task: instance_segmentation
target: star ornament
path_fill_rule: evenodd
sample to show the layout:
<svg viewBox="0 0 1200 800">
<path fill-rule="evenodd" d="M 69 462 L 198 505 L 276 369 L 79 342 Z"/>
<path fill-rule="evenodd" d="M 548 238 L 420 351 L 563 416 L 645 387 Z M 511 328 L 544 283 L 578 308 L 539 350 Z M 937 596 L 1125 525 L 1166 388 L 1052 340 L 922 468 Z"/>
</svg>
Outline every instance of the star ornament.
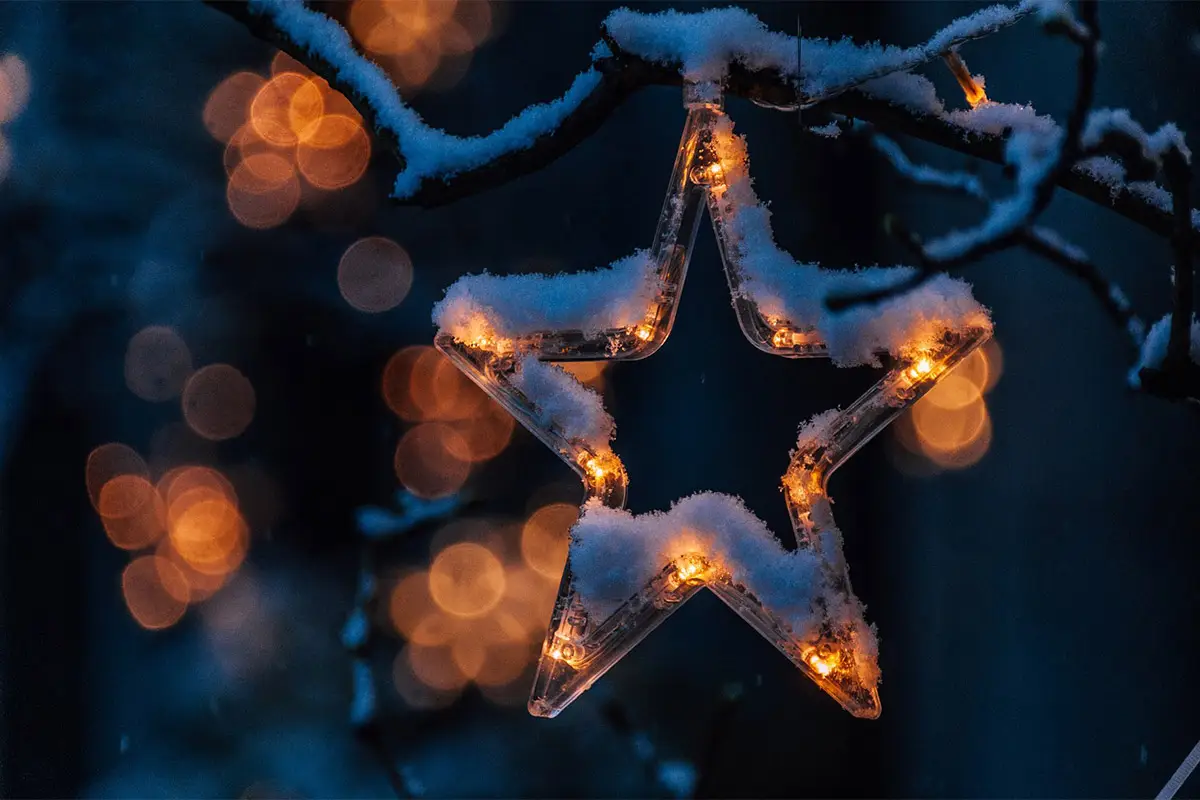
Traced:
<svg viewBox="0 0 1200 800">
<path fill-rule="evenodd" d="M 906 278 L 908 267 L 836 271 L 797 262 L 774 244 L 769 213 L 753 193 L 745 145 L 723 110 L 719 86 L 703 84 L 685 86 L 687 119 L 652 246 L 601 270 L 564 275 L 466 276 L 454 284 L 434 310 L 438 348 L 581 476 L 587 497 L 572 533 L 569 553 L 529 701 L 530 713 L 553 718 L 694 594 L 707 587 L 845 709 L 857 717 L 876 718 L 880 712 L 876 635 L 852 589 L 826 487 L 830 476 L 847 458 L 932 387 L 991 334 L 991 320 L 963 282 L 944 276 L 880 305 L 832 314 L 822 304 L 828 294 L 881 287 Z M 848 408 L 821 413 L 802 426 L 781 485 L 798 547 L 790 552 L 737 497 L 705 492 L 680 500 L 668 511 L 635 516 L 624 510 L 629 476 L 610 443 L 615 429 L 600 397 L 550 361 L 644 359 L 662 346 L 670 332 L 698 226 L 706 208 L 713 224 L 739 325 L 752 345 L 773 355 L 791 358 L 828 357 L 840 365 L 871 364 L 891 367 L 879 381 Z"/>
</svg>

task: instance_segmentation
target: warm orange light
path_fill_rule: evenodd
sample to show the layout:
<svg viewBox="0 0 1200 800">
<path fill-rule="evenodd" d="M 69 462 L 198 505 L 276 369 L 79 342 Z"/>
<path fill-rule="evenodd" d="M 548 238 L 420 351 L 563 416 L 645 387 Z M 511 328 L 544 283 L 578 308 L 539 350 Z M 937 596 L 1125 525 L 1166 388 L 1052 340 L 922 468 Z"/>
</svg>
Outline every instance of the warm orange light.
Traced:
<svg viewBox="0 0 1200 800">
<path fill-rule="evenodd" d="M 98 446 L 91 451 L 85 463 L 85 483 L 93 507 L 100 511 L 100 495 L 103 488 L 110 480 L 121 475 L 134 475 L 145 479 L 149 479 L 149 470 L 145 462 L 139 454 L 127 445 L 113 442 Z"/>
<path fill-rule="evenodd" d="M 318 189 L 331 190 L 344 188 L 357 182 L 365 172 L 371 156 L 371 146 L 370 139 L 359 122 L 350 117 L 338 114 L 325 116 L 313 122 L 304 132 L 296 152 L 296 163 L 300 172 L 308 182 Z"/>
<path fill-rule="evenodd" d="M 407 432 L 398 443 L 394 458 L 394 468 L 398 479 L 408 490 L 421 497 L 432 498 L 447 496 L 459 490 L 465 482 L 470 472 L 470 463 L 455 454 L 467 451 L 467 445 L 452 425 L 441 422 L 421 423 Z"/>
<path fill-rule="evenodd" d="M 966 100 L 972 109 L 980 104 L 989 101 L 983 87 L 970 72 L 965 62 L 956 50 L 950 50 L 943 54 L 943 59 L 956 79 L 963 91 Z"/>
<path fill-rule="evenodd" d="M 451 423 L 462 439 L 447 439 L 447 445 L 453 454 L 462 459 L 474 463 L 490 460 L 500 454 L 510 443 L 515 427 L 515 420 L 507 411 L 472 384 L 470 390 L 472 394 L 477 393 L 483 397 L 482 408 L 466 419 L 458 420 Z M 457 446 L 460 441 L 466 447 L 461 452 Z"/>
<path fill-rule="evenodd" d="M 266 229 L 278 226 L 287 220 L 298 207 L 301 191 L 300 184 L 291 163 L 278 154 L 263 152 L 247 156 L 235 166 L 229 178 L 226 190 L 226 199 L 229 210 L 242 225 L 254 229 Z"/>
<path fill-rule="evenodd" d="M 283 72 L 266 82 L 255 95 L 250 106 L 250 122 L 261 137 L 272 144 L 286 147 L 295 145 L 299 139 L 293 125 L 292 100 L 298 91 L 311 83 L 307 77 L 293 72 Z M 311 114 L 313 94 L 309 94 L 309 99 L 301 104 L 298 122 L 307 114 Z M 320 93 L 316 92 L 316 99 L 320 101 Z M 319 116 L 321 112 L 317 110 L 315 115 Z"/>
<path fill-rule="evenodd" d="M 775 332 L 772 338 L 772 342 L 775 347 L 780 348 L 786 347 L 792 345 L 792 338 L 791 331 L 786 328 L 781 328 Z"/>
<path fill-rule="evenodd" d="M 217 140 L 223 143 L 229 142 L 234 135 L 249 117 L 251 104 L 257 94 L 265 84 L 265 80 L 257 74 L 245 70 L 228 76 L 217 85 L 210 93 L 203 109 L 203 123 L 210 134 Z"/>
<path fill-rule="evenodd" d="M 641 325 L 636 330 L 636 336 L 643 341 L 647 341 L 653 336 L 653 330 L 651 326 L 647 325 Z"/>
<path fill-rule="evenodd" d="M 425 419 L 423 409 L 414 401 L 410 387 L 419 381 L 427 380 L 443 357 L 432 347 L 421 345 L 413 345 L 402 349 L 393 354 L 384 367 L 381 384 L 382 395 L 390 410 L 402 419 L 409 421 L 421 421 Z"/>
<path fill-rule="evenodd" d="M 820 651 L 816 650 L 812 650 L 805 656 L 805 660 L 811 668 L 823 677 L 827 677 L 836 669 L 840 662 L 840 654 L 835 650 L 827 650 L 823 647 Z"/>
<path fill-rule="evenodd" d="M 244 559 L 248 545 L 248 530 L 236 507 L 221 495 L 205 487 L 187 491 L 168 508 L 171 542 L 177 553 L 194 569 L 205 574 L 226 574 L 237 568 Z"/>
<path fill-rule="evenodd" d="M 430 567 L 429 576 L 429 592 L 435 603 L 443 610 L 457 617 L 472 618 L 483 616 L 498 605 L 504 593 L 505 583 L 505 572 L 501 563 L 489 549 L 473 542 L 462 542 L 447 547 L 438 553 Z"/>
<path fill-rule="evenodd" d="M 174 624 L 182 617 L 188 606 L 187 600 L 179 597 L 187 597 L 187 585 L 183 574 L 169 562 L 156 556 L 149 555 L 136 558 L 123 571 L 121 581 L 123 597 L 130 613 L 142 627 L 152 630 L 167 628 Z"/>
<path fill-rule="evenodd" d="M 166 532 L 166 512 L 165 505 L 153 486 L 141 476 L 127 474 L 117 476 L 105 484 L 100 493 L 98 508 L 106 534 L 112 543 L 121 549 L 136 550 L 151 546 Z"/>
<path fill-rule="evenodd" d="M 531 515 L 522 528 L 521 545 L 522 557 L 528 566 L 547 578 L 557 580 L 561 574 L 567 558 L 569 543 L 568 532 L 578 518 L 580 510 L 577 506 L 565 503 L 555 503 L 540 508 Z"/>
</svg>

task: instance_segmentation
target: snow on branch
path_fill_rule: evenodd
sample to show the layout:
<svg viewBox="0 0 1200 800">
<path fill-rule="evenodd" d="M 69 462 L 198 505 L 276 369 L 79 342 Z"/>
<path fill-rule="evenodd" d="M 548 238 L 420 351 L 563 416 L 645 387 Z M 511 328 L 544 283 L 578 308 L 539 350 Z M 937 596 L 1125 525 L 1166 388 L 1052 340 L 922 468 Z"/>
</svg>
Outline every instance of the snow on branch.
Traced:
<svg viewBox="0 0 1200 800">
<path fill-rule="evenodd" d="M 982 106 L 973 116 L 946 111 L 929 86 L 922 86 L 908 71 L 965 42 L 995 33 L 1034 11 L 1047 21 L 1064 19 L 1060 3 L 1030 0 L 1015 6 L 992 6 L 952 22 L 920 45 L 904 48 L 887 45 L 803 39 L 804 64 L 797 70 L 796 37 L 768 30 L 755 16 L 737 9 L 692 13 L 647 14 L 620 9 L 606 20 L 589 69 L 578 75 L 567 91 L 556 100 L 528 108 L 500 129 L 482 136 L 455 136 L 428 125 L 400 99 L 398 91 L 374 63 L 357 51 L 337 22 L 295 0 L 255 0 L 244 2 L 211 2 L 212 7 L 237 19 L 254 34 L 287 51 L 346 95 L 402 166 L 393 195 L 398 202 L 429 207 L 451 202 L 504 184 L 545 167 L 592 135 L 631 94 L 650 85 L 682 85 L 685 75 L 724 74 L 724 91 L 775 108 L 809 108 L 859 119 L 988 161 L 1003 162 L 1007 128 Z M 1170 202 L 1163 204 L 1160 187 L 1128 184 L 1081 169 L 1057 177 L 1061 187 L 1104 206 L 1164 236 L 1171 231 Z"/>
<path fill-rule="evenodd" d="M 1031 252 L 1041 256 L 1084 283 L 1115 323 L 1128 334 L 1134 346 L 1140 348 L 1146 335 L 1145 324 L 1136 313 L 1120 286 L 1106 278 L 1083 249 L 1066 241 L 1054 231 L 1040 226 L 1033 226 L 1019 234 L 1019 244 Z M 852 128 L 857 133 L 867 136 L 873 148 L 885 158 L 898 175 L 915 185 L 954 194 L 985 205 L 992 202 L 979 177 L 966 171 L 951 172 L 912 162 L 896 142 L 860 122 Z M 889 230 L 898 224 L 893 216 L 884 219 Z"/>
<path fill-rule="evenodd" d="M 357 50 L 341 24 L 297 0 L 251 0 L 247 3 L 211 3 L 257 35 L 281 47 L 346 94 L 401 165 L 392 196 L 401 203 L 431 207 L 484 191 L 545 167 L 592 135 L 628 96 L 649 85 L 680 85 L 686 80 L 719 79 L 724 91 L 776 109 L 804 108 L 819 118 L 845 117 L 1011 167 L 1017 179 L 1013 194 L 988 203 L 985 215 L 974 228 L 951 232 L 926 242 L 899 223 L 891 227 L 913 253 L 918 268 L 894 284 L 830 300 L 831 308 L 843 310 L 905 293 L 939 273 L 964 266 L 1001 249 L 1024 246 L 1081 278 L 1137 339 L 1141 329 L 1119 290 L 1108 285 L 1085 257 L 1035 225 L 1057 188 L 1064 188 L 1171 239 L 1177 258 L 1171 342 L 1161 370 L 1152 369 L 1142 388 L 1166 396 L 1195 396 L 1196 379 L 1178 377 L 1200 369 L 1187 355 L 1193 276 L 1191 252 L 1200 213 L 1189 206 L 1190 152 L 1174 124 L 1148 134 L 1125 110 L 1092 110 L 1099 42 L 1095 0 L 1080 2 L 1080 19 L 1063 0 L 1025 0 L 1015 5 L 995 5 L 956 20 L 914 47 L 807 39 L 772 31 L 753 15 L 735 8 L 689 13 L 670 11 L 652 15 L 623 8 L 607 16 L 589 65 L 559 98 L 524 109 L 499 129 L 481 136 L 457 136 L 428 125 L 403 99 L 381 69 Z M 981 101 L 982 85 L 971 110 L 947 110 L 929 81 L 911 71 L 942 56 L 961 82 L 974 80 L 956 54 L 959 45 L 992 34 L 1031 14 L 1051 33 L 1062 35 L 1081 48 L 1075 104 L 1064 126 L 1024 105 Z"/>
</svg>

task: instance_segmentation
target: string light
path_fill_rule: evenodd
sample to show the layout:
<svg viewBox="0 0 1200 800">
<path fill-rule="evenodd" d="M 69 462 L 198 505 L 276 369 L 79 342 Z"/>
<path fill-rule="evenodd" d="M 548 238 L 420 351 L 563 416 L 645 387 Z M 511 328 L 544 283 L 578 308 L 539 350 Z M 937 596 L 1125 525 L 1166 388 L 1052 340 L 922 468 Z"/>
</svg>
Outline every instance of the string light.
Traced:
<svg viewBox="0 0 1200 800">
<path fill-rule="evenodd" d="M 988 98 L 984 89 L 977 76 L 972 76 L 965 62 L 956 50 L 949 50 L 943 54 L 943 59 L 964 92 L 965 98 L 972 109 L 983 103 L 988 102 Z"/>
<path fill-rule="evenodd" d="M 850 456 L 938 382 L 990 334 L 990 322 L 980 313 L 979 324 L 956 330 L 915 331 L 911 350 L 870 390 L 849 407 L 822 420 L 819 433 L 799 442 L 783 478 L 784 495 L 798 545 L 821 564 L 823 603 L 814 603 L 817 623 L 811 632 L 794 633 L 785 619 L 762 603 L 742 575 L 735 582 L 728 564 L 703 551 L 673 559 L 627 601 L 602 618 L 588 608 L 576 590 L 569 553 L 528 706 L 534 715 L 554 717 L 625 655 L 637 642 L 703 587 L 711 590 L 853 715 L 872 719 L 880 714 L 874 637 L 862 616 L 862 606 L 852 593 L 840 541 L 829 512 L 828 477 Z M 689 111 L 655 239 L 649 251 L 660 291 L 647 308 L 644 324 L 581 335 L 578 330 L 544 330 L 507 341 L 502 348 L 481 316 L 458 333 L 439 331 L 435 346 L 580 474 L 589 498 L 611 508 L 623 508 L 628 478 L 617 454 L 563 433 L 512 381 L 520 362 L 508 353 L 531 353 L 544 360 L 583 359 L 621 360 L 645 357 L 669 334 L 702 204 L 707 204 L 742 331 L 756 348 L 788 358 L 829 356 L 828 348 L 817 330 L 762 310 L 745 282 L 746 268 L 733 221 L 739 204 L 727 202 L 731 180 L 748 180 L 722 108 L 718 86 L 687 86 L 684 92 Z"/>
</svg>

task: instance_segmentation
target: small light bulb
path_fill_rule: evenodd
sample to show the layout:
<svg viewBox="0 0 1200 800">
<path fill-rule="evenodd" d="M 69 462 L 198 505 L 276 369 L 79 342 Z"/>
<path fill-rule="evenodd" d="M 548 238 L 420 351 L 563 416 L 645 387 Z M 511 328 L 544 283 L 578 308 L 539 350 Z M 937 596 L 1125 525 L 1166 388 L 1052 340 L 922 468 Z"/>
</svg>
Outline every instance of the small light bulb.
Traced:
<svg viewBox="0 0 1200 800">
<path fill-rule="evenodd" d="M 715 178 L 720 177 L 723 171 L 721 164 L 718 162 L 713 162 L 708 169 L 711 176 Z"/>
<path fill-rule="evenodd" d="M 648 325 L 641 325 L 636 330 L 636 336 L 643 341 L 647 341 L 653 336 L 653 329 Z"/>
<path fill-rule="evenodd" d="M 563 656 L 562 650 L 559 648 L 554 648 L 550 653 L 551 657 L 556 660 L 561 660 Z"/>
<path fill-rule="evenodd" d="M 932 371 L 933 365 L 929 358 L 924 357 L 919 360 L 915 366 L 916 371 L 920 374 L 927 374 Z"/>
</svg>

